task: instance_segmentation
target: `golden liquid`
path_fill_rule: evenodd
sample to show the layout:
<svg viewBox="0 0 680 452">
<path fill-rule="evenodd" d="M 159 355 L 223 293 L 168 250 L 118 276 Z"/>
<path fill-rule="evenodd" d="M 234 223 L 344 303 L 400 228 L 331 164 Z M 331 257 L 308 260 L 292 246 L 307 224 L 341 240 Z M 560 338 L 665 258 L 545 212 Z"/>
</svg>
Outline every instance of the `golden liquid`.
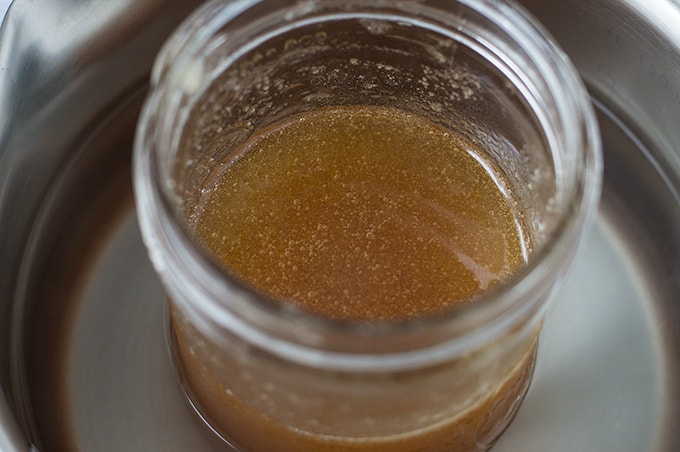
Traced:
<svg viewBox="0 0 680 452">
<path fill-rule="evenodd" d="M 513 273 L 525 260 L 521 223 L 501 179 L 482 151 L 457 134 L 407 112 L 379 107 L 354 106 L 321 109 L 288 119 L 254 135 L 238 152 L 239 158 L 219 170 L 206 188 L 192 220 L 197 238 L 227 270 L 259 292 L 325 317 L 361 320 L 404 319 L 427 315 L 470 300 Z M 364 417 L 383 412 L 386 424 L 412 418 L 409 411 L 393 417 L 394 399 L 332 389 L 334 375 L 306 375 L 297 366 L 284 366 L 253 356 L 226 353 L 173 312 L 174 347 L 179 369 L 190 397 L 213 428 L 232 441 L 254 451 L 340 451 L 485 450 L 513 418 L 532 376 L 536 345 L 534 337 L 515 347 L 513 355 L 484 374 L 465 374 L 468 358 L 471 373 L 483 358 L 472 356 L 429 370 L 446 375 L 443 399 L 435 403 L 410 396 L 429 392 L 427 371 L 412 380 L 385 380 L 398 391 L 409 391 L 402 400 L 415 413 L 434 413 L 451 402 L 451 415 L 432 424 L 393 426 L 356 434 Z M 344 383 L 361 388 L 373 377 L 357 375 Z M 354 424 L 338 408 L 351 402 Z"/>
<path fill-rule="evenodd" d="M 199 240 L 227 270 L 258 291 L 326 317 L 358 320 L 405 319 L 436 312 L 470 299 L 507 277 L 525 261 L 520 222 L 500 179 L 482 153 L 462 137 L 419 116 L 395 109 L 361 106 L 324 108 L 288 119 L 261 132 L 248 141 L 235 160 L 216 177 L 214 186 L 208 187 L 195 216 L 195 230 Z"/>
<path fill-rule="evenodd" d="M 247 397 L 239 396 L 258 388 L 266 388 L 272 371 L 265 363 L 251 364 L 248 368 L 254 377 L 243 382 L 229 366 L 238 366 L 231 357 L 227 357 L 223 374 L 216 374 L 208 358 L 220 352 L 209 348 L 197 354 L 196 345 L 207 343 L 202 335 L 194 336 L 195 332 L 191 327 L 182 327 L 183 320 L 173 317 L 175 353 L 183 382 L 192 401 L 212 428 L 233 444 L 253 452 L 308 452 L 327 451 L 350 452 L 409 452 L 420 451 L 443 452 L 485 452 L 507 427 L 515 415 L 529 387 L 533 373 L 537 346 L 537 336 L 525 343 L 525 350 L 514 365 L 496 374 L 483 376 L 497 382 L 486 394 L 467 407 L 449 418 L 424 428 L 414 429 L 406 424 L 404 430 L 388 435 L 360 436 L 347 436 L 341 430 L 333 434 L 308 431 L 304 427 L 312 414 L 297 405 L 294 413 L 286 413 L 291 407 L 286 383 L 274 392 L 273 406 L 266 414 L 252 407 L 254 395 Z M 339 395 L 320 394 L 329 417 L 337 416 L 339 423 L 345 423 L 347 415 L 337 411 L 346 401 Z M 316 376 L 301 379 L 311 392 L 322 393 Z M 412 382 L 411 390 L 423 392 L 420 383 Z M 386 400 L 387 407 L 377 407 L 377 412 L 394 406 L 393 400 Z M 413 409 L 422 410 L 427 401 L 414 404 Z M 468 394 L 460 392 L 456 397 L 463 400 Z M 394 397 L 399 397 L 399 392 L 395 389 Z M 284 415 L 287 421 L 279 420 Z M 460 403 L 459 399 L 450 403 Z"/>
</svg>

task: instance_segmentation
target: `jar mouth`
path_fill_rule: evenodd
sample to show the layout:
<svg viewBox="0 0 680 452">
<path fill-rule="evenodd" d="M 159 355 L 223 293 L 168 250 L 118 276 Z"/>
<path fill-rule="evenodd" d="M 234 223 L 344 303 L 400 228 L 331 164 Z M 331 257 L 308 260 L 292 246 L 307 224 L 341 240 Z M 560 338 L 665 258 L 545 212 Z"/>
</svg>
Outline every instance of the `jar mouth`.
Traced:
<svg viewBox="0 0 680 452">
<path fill-rule="evenodd" d="M 179 38 L 188 29 L 186 23 L 167 44 L 155 64 L 151 93 L 142 111 L 135 143 L 134 186 L 141 229 L 151 260 L 174 302 L 186 307 L 186 313 L 193 321 L 218 335 L 223 331 L 238 335 L 268 352 L 303 364 L 340 369 L 383 370 L 433 364 L 466 354 L 517 328 L 535 328 L 547 306 L 544 285 L 547 280 L 556 281 L 549 289 L 550 294 L 556 291 L 565 273 L 564 262 L 571 260 L 583 229 L 591 222 L 600 192 L 602 163 L 598 130 L 588 95 L 574 68 L 543 29 L 516 7 L 496 2 L 473 2 L 465 0 L 451 3 L 463 5 L 490 19 L 506 33 L 530 48 L 531 58 L 544 82 L 555 97 L 553 107 L 542 105 L 530 86 L 524 86 L 523 92 L 536 110 L 553 108 L 549 115 L 558 122 L 550 125 L 558 132 L 548 138 L 549 146 L 567 149 L 576 168 L 570 175 L 558 172 L 558 196 L 565 197 L 557 220 L 541 245 L 534 249 L 528 262 L 498 284 L 474 297 L 474 302 L 457 305 L 439 312 L 410 319 L 369 321 L 330 319 L 270 298 L 251 289 L 225 271 L 210 256 L 194 243 L 191 232 L 175 208 L 176 196 L 169 192 L 163 166 L 158 159 L 157 127 L 152 116 L 168 107 L 168 91 L 178 87 L 168 81 L 186 80 L 187 62 L 198 56 L 199 47 Z M 257 2 L 241 1 L 223 9 L 209 21 L 213 25 L 192 31 L 196 40 L 204 39 Z M 190 22 L 209 15 L 218 2 L 211 2 L 199 10 Z M 314 2 L 303 2 L 294 8 L 294 14 L 305 15 Z M 535 111 L 541 122 L 550 120 L 539 111 Z M 494 54 L 499 58 L 506 57 L 495 47 Z M 481 46 L 492 46 L 487 42 L 477 42 Z"/>
</svg>

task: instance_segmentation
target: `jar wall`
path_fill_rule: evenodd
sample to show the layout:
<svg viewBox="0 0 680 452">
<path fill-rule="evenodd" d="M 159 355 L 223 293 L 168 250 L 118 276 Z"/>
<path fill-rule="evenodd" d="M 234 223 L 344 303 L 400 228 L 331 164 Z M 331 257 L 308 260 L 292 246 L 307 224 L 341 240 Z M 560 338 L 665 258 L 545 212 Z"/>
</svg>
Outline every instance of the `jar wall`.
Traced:
<svg viewBox="0 0 680 452">
<path fill-rule="evenodd" d="M 584 90 L 568 63 L 534 24 L 513 7 L 502 2 L 433 1 L 417 2 L 356 2 L 210 2 L 179 29 L 163 50 L 155 67 L 152 94 L 144 110 L 136 145 L 135 185 L 144 240 L 169 293 L 174 357 L 186 392 L 201 415 L 228 443 L 251 450 L 318 450 L 329 445 L 344 450 L 372 448 L 395 450 L 486 450 L 511 421 L 531 381 L 540 326 L 548 302 L 567 272 L 599 192 L 599 148 L 594 121 Z M 221 267 L 195 237 L 194 228 L 205 189 L 242 154 L 242 146 L 257 131 L 300 112 L 338 105 L 387 106 L 420 116 L 460 134 L 484 152 L 479 161 L 499 176 L 497 184 L 513 203 L 527 263 L 507 280 L 461 307 L 403 324 L 377 325 L 327 322 L 256 292 Z"/>
<path fill-rule="evenodd" d="M 436 17 L 440 10 L 421 5 L 420 16 L 408 16 L 412 11 L 396 11 L 379 2 L 356 15 L 344 10 L 352 8 L 330 2 L 321 2 L 319 7 L 300 15 L 284 25 L 276 18 L 292 14 L 289 9 L 261 11 L 263 17 L 248 27 L 231 30 L 227 27 L 210 36 L 181 71 L 168 79 L 168 103 L 181 114 L 171 116 L 167 129 L 172 136 L 166 147 L 177 153 L 164 163 L 173 186 L 166 187 L 182 210 L 177 213 L 191 223 L 203 188 L 238 156 L 238 149 L 253 133 L 287 117 L 328 106 L 349 105 L 380 105 L 411 112 L 455 131 L 489 154 L 489 159 L 513 196 L 523 217 L 527 243 L 546 240 L 545 232 L 555 227 L 557 216 L 547 210 L 557 193 L 555 167 L 563 157 L 550 150 L 548 118 L 540 118 L 534 108 L 546 87 L 530 75 L 539 70 L 520 46 L 505 39 L 499 30 L 488 31 L 494 24 L 471 8 L 445 10 L 450 17 Z M 527 63 L 526 74 L 496 54 L 507 50 L 518 65 Z M 481 44 L 488 37 L 474 35 L 481 30 L 493 38 L 487 48 Z M 453 29 L 448 22 L 469 22 L 468 28 Z M 498 49 L 501 40 L 508 48 Z M 253 8 L 265 8 L 266 2 Z"/>
<path fill-rule="evenodd" d="M 271 450 L 312 451 L 327 447 L 345 450 L 371 450 L 410 451 L 425 448 L 429 450 L 487 450 L 507 426 L 518 409 L 532 379 L 539 327 L 533 323 L 523 325 L 494 342 L 465 356 L 430 367 L 385 373 L 335 371 L 291 364 L 253 347 L 236 337 L 225 337 L 219 343 L 199 331 L 177 310 L 172 315 L 173 349 L 176 364 L 189 397 L 211 426 L 231 444 L 249 450 Z"/>
</svg>

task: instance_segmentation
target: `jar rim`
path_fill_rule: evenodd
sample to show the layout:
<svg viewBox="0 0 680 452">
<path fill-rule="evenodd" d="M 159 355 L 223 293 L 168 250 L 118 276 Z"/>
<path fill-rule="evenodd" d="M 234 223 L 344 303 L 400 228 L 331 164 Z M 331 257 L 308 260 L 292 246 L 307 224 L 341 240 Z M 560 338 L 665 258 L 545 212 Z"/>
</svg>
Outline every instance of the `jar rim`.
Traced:
<svg viewBox="0 0 680 452">
<path fill-rule="evenodd" d="M 562 95 L 556 105 L 559 119 L 572 125 L 572 130 L 560 131 L 565 143 L 558 143 L 577 152 L 583 168 L 572 196 L 544 243 L 535 250 L 527 263 L 493 288 L 475 296 L 474 301 L 433 314 L 402 320 L 366 321 L 329 319 L 271 299 L 250 289 L 218 267 L 205 253 L 193 245 L 187 227 L 177 218 L 171 197 L 162 186 L 154 141 L 153 117 L 162 106 L 163 84 L 182 68 L 181 60 L 174 66 L 168 63 L 177 57 L 177 49 L 190 53 L 197 51 L 186 39 L 187 25 L 182 26 L 160 53 L 155 65 L 151 93 L 142 111 L 135 140 L 134 171 L 134 186 L 142 234 L 153 264 L 169 291 L 171 297 L 205 300 L 202 313 L 192 319 L 209 327 L 226 328 L 268 352 L 303 364 L 342 369 L 384 370 L 433 364 L 465 353 L 514 328 L 527 317 L 539 318 L 548 305 L 535 295 L 543 280 L 557 277 L 565 254 L 573 255 L 573 244 L 592 218 L 600 193 L 602 160 L 597 126 L 587 93 L 573 66 L 553 42 L 545 30 L 517 6 L 497 1 L 450 0 L 445 3 L 461 4 L 503 25 L 505 32 L 534 45 L 532 55 L 555 96 Z M 211 26 L 202 28 L 199 38 L 220 27 L 220 23 L 265 0 L 244 0 L 223 8 L 227 11 L 209 18 Z M 214 0 L 198 10 L 189 22 L 213 13 L 221 2 Z M 203 280 L 198 284 L 191 274 L 200 271 Z M 227 306 L 222 300 L 226 293 L 233 302 Z M 321 2 L 303 2 L 298 4 L 316 4 Z"/>
</svg>

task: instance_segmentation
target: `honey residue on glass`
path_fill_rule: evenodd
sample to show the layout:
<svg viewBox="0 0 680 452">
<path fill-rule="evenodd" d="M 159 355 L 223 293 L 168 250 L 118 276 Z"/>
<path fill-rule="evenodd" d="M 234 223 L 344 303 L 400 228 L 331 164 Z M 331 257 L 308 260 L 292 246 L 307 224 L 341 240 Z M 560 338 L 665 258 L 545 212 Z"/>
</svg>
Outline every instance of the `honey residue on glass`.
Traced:
<svg viewBox="0 0 680 452">
<path fill-rule="evenodd" d="M 417 115 L 401 110 L 372 106 L 343 106 L 318 109 L 285 120 L 253 135 L 239 151 L 236 159 L 223 168 L 205 192 L 193 221 L 197 238 L 226 269 L 252 288 L 274 299 L 293 303 L 316 314 L 336 319 L 369 320 L 407 319 L 437 312 L 471 299 L 506 278 L 526 261 L 520 220 L 501 178 L 483 153 L 460 135 Z"/>
</svg>

